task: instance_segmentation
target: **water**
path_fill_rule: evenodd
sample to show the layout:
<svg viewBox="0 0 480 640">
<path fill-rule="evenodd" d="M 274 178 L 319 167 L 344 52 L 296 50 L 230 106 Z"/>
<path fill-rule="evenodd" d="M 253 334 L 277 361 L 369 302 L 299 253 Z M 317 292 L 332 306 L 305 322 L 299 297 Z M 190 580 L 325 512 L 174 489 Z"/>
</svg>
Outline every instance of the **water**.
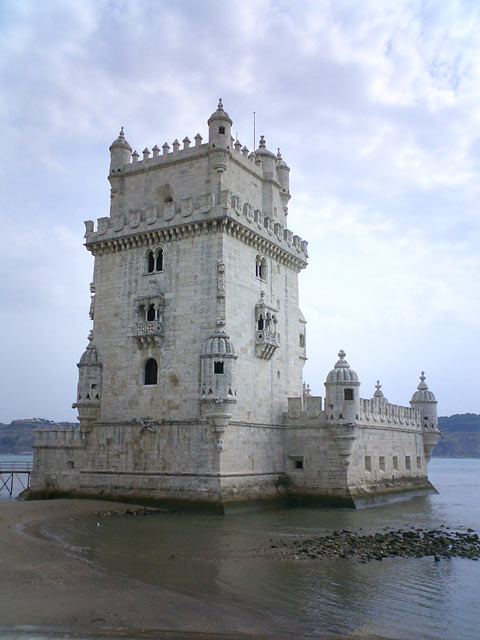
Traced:
<svg viewBox="0 0 480 640">
<path fill-rule="evenodd" d="M 146 517 L 98 517 L 53 524 L 46 533 L 56 537 L 80 554 L 113 572 L 137 578 L 147 582 L 209 594 L 273 616 L 288 634 L 334 635 L 360 631 L 390 638 L 406 638 L 427 640 L 478 639 L 480 624 L 478 597 L 480 590 L 480 562 L 458 558 L 434 562 L 433 558 L 411 559 L 395 558 L 361 564 L 346 560 L 318 560 L 298 561 L 267 558 L 256 551 L 270 547 L 271 539 L 289 539 L 320 534 L 333 529 L 369 532 L 389 526 L 397 528 L 411 527 L 439 528 L 442 524 L 456 530 L 471 527 L 480 533 L 480 460 L 433 459 L 429 466 L 430 478 L 441 493 L 364 510 L 300 509 L 222 516 L 175 514 Z"/>
<path fill-rule="evenodd" d="M 26 487 L 27 479 L 27 475 L 23 475 L 19 476 L 15 476 L 13 484 L 13 492 L 11 497 L 5 487 L 0 490 L 0 502 L 5 501 L 14 500 L 18 494 L 22 492 Z M 19 463 L 32 462 L 33 458 L 33 454 L 16 455 L 14 454 L 0 454 L 0 466 L 2 462 L 9 462 L 14 461 Z M 5 474 L 0 474 L 0 487 L 3 485 L 3 481 L 7 479 Z"/>
</svg>

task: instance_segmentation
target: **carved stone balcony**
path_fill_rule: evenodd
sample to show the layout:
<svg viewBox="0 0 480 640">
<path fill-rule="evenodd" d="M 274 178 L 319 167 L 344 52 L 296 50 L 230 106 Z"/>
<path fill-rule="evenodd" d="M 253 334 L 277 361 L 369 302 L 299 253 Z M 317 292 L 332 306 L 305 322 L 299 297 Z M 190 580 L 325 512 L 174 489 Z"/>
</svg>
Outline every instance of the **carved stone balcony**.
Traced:
<svg viewBox="0 0 480 640">
<path fill-rule="evenodd" d="M 156 320 L 154 321 L 147 321 L 137 322 L 135 326 L 134 325 L 133 335 L 139 348 L 142 349 L 149 346 L 154 346 L 158 344 L 163 334 L 163 324 Z"/>
<path fill-rule="evenodd" d="M 256 335 L 256 356 L 269 361 L 280 344 L 279 338 L 279 334 L 275 331 L 267 329 L 257 330 Z"/>
</svg>

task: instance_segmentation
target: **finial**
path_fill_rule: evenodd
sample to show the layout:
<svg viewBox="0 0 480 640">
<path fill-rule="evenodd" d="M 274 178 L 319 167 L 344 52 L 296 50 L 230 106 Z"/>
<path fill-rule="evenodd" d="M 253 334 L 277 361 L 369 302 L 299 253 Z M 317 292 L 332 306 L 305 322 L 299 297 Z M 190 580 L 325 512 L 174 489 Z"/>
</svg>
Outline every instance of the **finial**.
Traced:
<svg viewBox="0 0 480 640">
<path fill-rule="evenodd" d="M 125 137 L 124 132 L 124 127 L 122 126 L 120 131 L 119 134 L 119 138 L 123 138 Z"/>
<path fill-rule="evenodd" d="M 377 382 L 375 386 L 376 391 L 374 393 L 374 397 L 383 397 L 383 393 L 381 390 L 382 385 L 380 383 L 378 379 Z"/>
<path fill-rule="evenodd" d="M 424 371 L 421 371 L 420 380 L 420 382 L 417 388 L 417 389 L 421 390 L 425 390 L 428 389 L 428 386 L 425 381 L 426 380 L 425 373 Z"/>
<path fill-rule="evenodd" d="M 265 139 L 263 135 L 261 135 L 259 145 L 260 148 L 265 148 L 266 146 L 266 144 Z"/>
<path fill-rule="evenodd" d="M 340 359 L 344 359 L 346 355 L 346 352 L 342 349 L 338 352 L 338 356 Z"/>
<path fill-rule="evenodd" d="M 279 147 L 277 150 L 277 158 L 278 160 L 282 160 L 282 157 L 281 152 Z"/>
<path fill-rule="evenodd" d="M 223 105 L 222 100 L 220 97 L 219 100 L 217 108 L 218 109 L 220 110 L 221 108 L 223 111 Z"/>
</svg>

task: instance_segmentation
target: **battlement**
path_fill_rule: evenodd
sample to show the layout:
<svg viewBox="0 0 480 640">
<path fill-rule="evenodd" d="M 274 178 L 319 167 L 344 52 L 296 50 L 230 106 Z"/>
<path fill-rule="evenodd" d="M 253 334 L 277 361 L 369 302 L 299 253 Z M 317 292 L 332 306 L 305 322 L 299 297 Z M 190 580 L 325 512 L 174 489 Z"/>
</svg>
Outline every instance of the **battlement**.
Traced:
<svg viewBox="0 0 480 640">
<path fill-rule="evenodd" d="M 391 404 L 387 402 L 376 399 L 364 399 L 360 398 L 360 413 L 359 417 L 361 422 L 372 423 L 390 424 L 390 425 L 422 427 L 422 421 L 420 411 L 409 407 Z"/>
<path fill-rule="evenodd" d="M 35 431 L 35 436 L 34 447 L 55 447 L 60 448 L 80 446 L 85 434 L 79 430 L 81 429 L 71 427 L 67 428 L 55 427 L 49 428 L 37 428 Z"/>
</svg>

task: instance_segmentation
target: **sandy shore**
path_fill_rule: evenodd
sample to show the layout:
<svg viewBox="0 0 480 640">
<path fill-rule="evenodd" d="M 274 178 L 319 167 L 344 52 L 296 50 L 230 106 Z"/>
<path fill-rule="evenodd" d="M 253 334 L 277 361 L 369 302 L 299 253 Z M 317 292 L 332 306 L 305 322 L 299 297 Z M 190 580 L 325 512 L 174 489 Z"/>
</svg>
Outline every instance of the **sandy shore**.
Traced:
<svg viewBox="0 0 480 640">
<path fill-rule="evenodd" d="M 66 630 L 85 633 L 118 635 L 136 637 L 141 630 L 152 632 L 141 637 L 181 638 L 190 636 L 179 633 L 165 635 L 154 630 L 172 630 L 208 633 L 192 636 L 203 638 L 214 636 L 224 638 L 247 634 L 251 637 L 285 637 L 284 633 L 277 633 L 276 624 L 260 612 L 245 610 L 231 603 L 144 583 L 127 577 L 113 575 L 73 555 L 58 543 L 37 534 L 41 524 L 56 519 L 77 517 L 104 511 L 126 509 L 132 506 L 85 500 L 56 500 L 27 502 L 0 502 L 0 572 L 2 588 L 0 602 L 0 637 L 10 637 L 15 627 L 32 626 L 36 628 Z"/>
</svg>

